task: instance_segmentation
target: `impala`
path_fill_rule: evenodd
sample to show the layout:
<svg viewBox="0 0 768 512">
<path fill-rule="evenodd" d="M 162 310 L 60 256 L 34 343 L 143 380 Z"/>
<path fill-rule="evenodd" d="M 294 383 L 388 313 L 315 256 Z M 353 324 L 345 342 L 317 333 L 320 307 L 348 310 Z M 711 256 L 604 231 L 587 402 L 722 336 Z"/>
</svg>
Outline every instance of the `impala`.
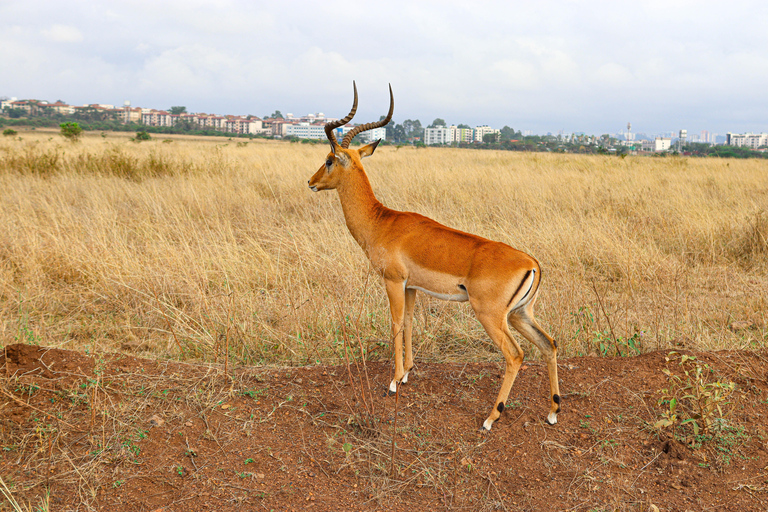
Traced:
<svg viewBox="0 0 768 512">
<path fill-rule="evenodd" d="M 509 324 L 540 349 L 547 363 L 550 382 L 550 411 L 546 419 L 549 424 L 556 424 L 561 402 L 557 374 L 557 344 L 536 322 L 533 313 L 541 278 L 539 263 L 532 257 L 507 245 L 448 227 L 417 213 L 396 211 L 383 206 L 375 197 L 360 159 L 373 155 L 380 140 L 355 149 L 348 146 L 358 133 L 385 126 L 391 119 L 395 103 L 390 85 L 390 110 L 383 120 L 358 126 L 347 133 L 339 145 L 333 130 L 348 123 L 356 112 L 358 99 L 356 86 L 353 81 L 354 99 L 352 109 L 346 117 L 326 125 L 325 130 L 331 149 L 324 163 L 307 183 L 312 191 L 337 189 L 348 229 L 384 280 L 392 318 L 392 333 L 394 341 L 395 373 L 388 392 L 394 395 L 399 384 L 406 383 L 413 365 L 412 342 L 412 321 L 416 291 L 444 300 L 469 302 L 478 319 L 505 357 L 505 373 L 494 407 L 482 426 L 487 432 L 500 416 L 524 358 L 523 351 L 512 335 Z M 405 364 L 403 360 L 403 342 L 405 346 Z"/>
</svg>

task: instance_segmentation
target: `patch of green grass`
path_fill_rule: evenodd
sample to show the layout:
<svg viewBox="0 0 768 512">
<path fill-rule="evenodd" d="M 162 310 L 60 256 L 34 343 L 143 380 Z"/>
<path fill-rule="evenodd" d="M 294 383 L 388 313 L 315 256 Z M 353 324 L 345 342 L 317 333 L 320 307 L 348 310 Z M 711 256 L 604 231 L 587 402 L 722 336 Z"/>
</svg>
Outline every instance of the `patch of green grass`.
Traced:
<svg viewBox="0 0 768 512">
<path fill-rule="evenodd" d="M 675 436 L 695 443 L 698 436 L 712 437 L 715 422 L 721 422 L 724 416 L 723 408 L 731 403 L 729 399 L 735 388 L 735 383 L 720 380 L 712 367 L 699 361 L 696 357 L 672 351 L 667 355 L 666 362 L 677 362 L 676 372 L 669 368 L 662 370 L 669 380 L 669 386 L 662 390 L 658 405 L 662 406 L 661 418 L 654 424 L 655 428 L 671 428 Z"/>
</svg>

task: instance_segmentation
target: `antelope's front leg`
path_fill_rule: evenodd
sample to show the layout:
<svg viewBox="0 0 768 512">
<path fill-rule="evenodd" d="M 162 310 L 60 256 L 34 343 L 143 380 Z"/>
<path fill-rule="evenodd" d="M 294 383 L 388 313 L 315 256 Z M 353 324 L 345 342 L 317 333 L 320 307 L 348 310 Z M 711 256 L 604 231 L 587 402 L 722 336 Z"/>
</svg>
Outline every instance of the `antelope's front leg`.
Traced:
<svg viewBox="0 0 768 512">
<path fill-rule="evenodd" d="M 389 301 L 392 318 L 392 336 L 394 343 L 395 375 L 389 386 L 389 394 L 391 395 L 397 392 L 397 386 L 401 381 L 405 374 L 403 362 L 403 333 L 405 310 L 405 290 L 404 281 L 399 282 L 386 280 L 386 289 Z"/>
<path fill-rule="evenodd" d="M 416 289 L 405 289 L 404 319 L 403 326 L 405 361 L 404 375 L 402 379 L 402 383 L 406 383 L 410 372 L 414 365 L 413 358 L 412 341 L 413 319 L 413 314 L 415 302 Z"/>
</svg>

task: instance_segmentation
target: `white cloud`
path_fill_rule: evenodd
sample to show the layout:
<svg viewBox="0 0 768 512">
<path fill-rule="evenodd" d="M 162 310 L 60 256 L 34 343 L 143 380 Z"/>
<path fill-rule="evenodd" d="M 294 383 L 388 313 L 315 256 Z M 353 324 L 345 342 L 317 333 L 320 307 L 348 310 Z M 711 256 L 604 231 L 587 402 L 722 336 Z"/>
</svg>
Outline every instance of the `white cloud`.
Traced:
<svg viewBox="0 0 768 512">
<path fill-rule="evenodd" d="M 75 43 L 83 41 L 84 38 L 82 33 L 76 27 L 67 25 L 54 24 L 54 25 L 47 29 L 43 29 L 41 33 L 47 40 L 58 43 Z"/>
<path fill-rule="evenodd" d="M 600 66 L 597 70 L 594 77 L 594 85 L 597 85 L 606 88 L 626 87 L 632 84 L 633 78 L 633 74 L 624 66 L 620 64 L 612 62 L 610 62 Z"/>
<path fill-rule="evenodd" d="M 360 96 L 360 119 L 377 119 L 388 103 L 386 84 L 391 82 L 396 96 L 395 120 L 420 119 L 425 124 L 440 116 L 448 121 L 549 131 L 561 129 L 601 133 L 620 129 L 630 117 L 638 131 L 666 130 L 676 126 L 714 131 L 767 130 L 768 106 L 763 98 L 768 82 L 768 59 L 758 50 L 768 46 L 768 3 L 757 0 L 739 3 L 738 8 L 722 9 L 717 3 L 699 2 L 679 6 L 653 0 L 643 4 L 597 0 L 591 3 L 542 1 L 537 3 L 424 1 L 391 0 L 385 7 L 330 0 L 323 2 L 244 2 L 236 0 L 129 0 L 119 3 L 96 0 L 53 3 L 43 0 L 0 2 L 0 70 L 0 95 L 64 100 L 78 105 L 89 102 L 118 103 L 130 98 L 134 105 L 155 108 L 183 105 L 194 111 L 265 114 L 277 109 L 298 114 L 320 110 L 331 116 L 345 114 L 350 104 L 352 79 L 357 80 Z M 706 118 L 708 126 L 691 125 Z"/>
</svg>

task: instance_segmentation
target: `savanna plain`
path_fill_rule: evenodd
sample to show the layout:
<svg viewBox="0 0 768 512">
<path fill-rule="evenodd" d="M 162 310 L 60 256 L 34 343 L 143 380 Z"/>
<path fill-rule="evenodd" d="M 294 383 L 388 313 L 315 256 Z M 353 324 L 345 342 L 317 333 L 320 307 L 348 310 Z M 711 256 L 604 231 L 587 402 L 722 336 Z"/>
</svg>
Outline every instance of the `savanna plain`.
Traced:
<svg viewBox="0 0 768 512">
<path fill-rule="evenodd" d="M 72 144 L 53 131 L 31 130 L 0 139 L 0 404 L 0 474 L 4 499 L 0 510 L 392 510 L 415 505 L 431 510 L 763 510 L 768 509 L 768 350 L 768 163 L 763 160 L 635 156 L 602 156 L 383 146 L 363 162 L 378 199 L 391 208 L 418 212 L 453 227 L 506 243 L 538 258 L 544 276 L 536 310 L 541 325 L 558 341 L 563 411 L 556 426 L 546 425 L 548 382 L 536 348 L 518 338 L 527 356 L 503 416 L 487 436 L 476 432 L 497 394 L 504 361 L 466 304 L 446 303 L 418 294 L 414 321 L 416 372 L 397 397 L 381 397 L 391 376 L 390 317 L 381 281 L 347 231 L 336 192 L 311 193 L 306 181 L 324 162 L 329 145 L 260 140 L 169 136 L 136 143 L 123 134 L 89 134 Z"/>
</svg>

